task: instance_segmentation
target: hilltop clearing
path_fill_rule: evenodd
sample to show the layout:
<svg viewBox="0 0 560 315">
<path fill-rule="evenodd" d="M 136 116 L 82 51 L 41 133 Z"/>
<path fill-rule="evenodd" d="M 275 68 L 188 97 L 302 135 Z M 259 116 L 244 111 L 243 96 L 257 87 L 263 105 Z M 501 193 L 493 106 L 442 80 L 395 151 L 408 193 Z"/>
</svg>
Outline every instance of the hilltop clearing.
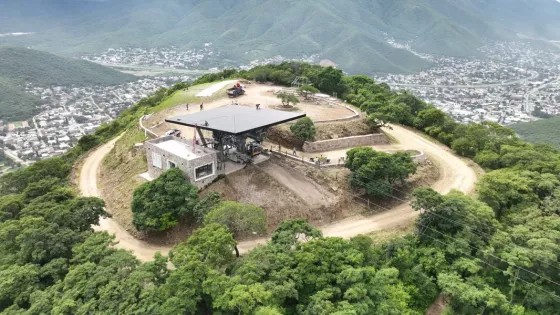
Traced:
<svg viewBox="0 0 560 315">
<path fill-rule="evenodd" d="M 204 103 L 204 108 L 207 109 L 234 103 L 242 106 L 255 107 L 256 104 L 261 104 L 261 108 L 266 108 L 277 109 L 281 102 L 274 93 L 285 88 L 281 86 L 266 84 L 257 84 L 253 83 L 245 86 L 246 93 L 242 96 L 234 99 L 227 98 L 225 91 L 229 86 L 224 87 L 216 92 L 210 97 L 199 97 L 193 96 L 203 88 L 196 86 L 186 91 L 178 91 L 153 110 L 158 112 L 155 112 L 144 122 L 145 126 L 149 127 L 156 126 L 151 130 L 158 134 L 164 134 L 167 130 L 175 128 L 180 130 L 185 134 L 192 134 L 193 130 L 192 128 L 170 124 L 163 121 L 167 118 L 190 114 L 200 111 L 200 103 Z M 313 102 L 301 100 L 294 110 L 304 112 L 310 117 L 315 120 L 324 120 L 345 118 L 356 114 L 352 111 L 343 106 L 342 102 L 338 102 L 338 106 L 332 105 L 317 104 Z M 186 104 L 189 103 L 188 111 Z M 205 84 L 204 87 L 211 86 Z"/>
<path fill-rule="evenodd" d="M 187 185 L 185 170 L 170 166 L 158 179 L 134 191 L 135 225 L 139 209 L 151 220 L 194 218 L 203 225 L 177 246 L 158 246 L 136 239 L 114 220 L 106 218 L 111 207 L 100 198 L 79 196 L 69 186 L 70 172 L 77 170 L 83 195 L 99 195 L 97 176 L 105 155 L 114 173 L 127 170 L 123 166 L 140 162 L 127 156 L 143 138 L 137 127 L 143 116 L 186 84 L 156 91 L 119 115 L 114 121 L 81 138 L 77 146 L 61 156 L 38 162 L 0 177 L 0 280 L 0 313 L 213 314 L 426 314 L 554 314 L 560 309 L 558 262 L 560 242 L 558 207 L 560 203 L 560 151 L 546 145 L 534 145 L 521 141 L 512 130 L 493 123 L 458 124 L 444 113 L 407 93 L 395 92 L 362 76 L 345 77 L 343 98 L 367 113 L 368 124 L 380 126 L 379 118 L 389 121 L 386 132 L 399 143 L 393 146 L 424 152 L 441 171 L 433 184 L 425 180 L 412 193 L 406 190 L 415 168 L 413 157 L 399 152 L 390 155 L 382 148 L 362 147 L 349 150 L 343 172 L 350 172 L 349 184 L 360 201 L 378 214 L 363 213 L 318 228 L 301 219 L 283 221 L 269 237 L 242 242 L 244 237 L 262 234 L 267 230 L 264 209 L 254 205 L 222 200 L 213 192 L 201 198 Z M 317 207 L 328 206 L 342 189 L 333 186 L 342 177 L 322 172 L 332 170 L 305 164 L 284 154 L 265 162 L 244 169 L 250 174 L 227 173 L 249 191 L 260 189 L 261 182 L 280 193 L 252 201 L 273 205 L 269 199 L 287 197 L 286 206 L 295 201 L 310 207 L 309 219 L 322 212 L 310 212 Z M 466 195 L 462 192 L 474 192 L 477 166 L 471 161 L 457 155 L 472 157 L 488 171 L 476 184 L 476 194 Z M 326 93 L 333 70 L 314 79 Z M 296 209 L 282 209 L 284 214 L 300 215 Z M 432 141 L 426 133 L 448 145 Z M 171 213 L 176 210 L 187 211 L 184 215 Z M 381 187 L 383 196 L 373 191 Z M 300 189 L 311 190 L 308 197 Z M 217 186 L 226 180 L 217 178 Z M 74 163 L 82 162 L 81 171 Z M 216 78 L 233 76 L 217 74 Z"/>
<path fill-rule="evenodd" d="M 218 191 L 225 199 L 257 204 L 264 209 L 269 221 L 268 230 L 272 231 L 284 219 L 303 217 L 322 228 L 326 235 L 349 237 L 405 223 L 418 214 L 406 204 L 392 200 L 381 203 L 392 210 L 372 216 L 366 206 L 355 202 L 347 187 L 348 170 L 330 171 L 321 171 L 286 160 L 273 159 L 262 164 L 252 166 L 232 174 L 208 187 L 206 191 Z M 118 246 L 133 250 L 142 259 L 149 259 L 147 247 L 160 250 L 185 238 L 193 228 L 182 224 L 162 235 L 151 236 L 145 247 L 143 241 L 126 239 L 145 236 L 135 230 L 131 223 L 130 202 L 133 190 L 141 183 L 136 176 L 146 169 L 143 149 L 135 148 L 134 144 L 143 140 L 145 135 L 135 128 L 126 132 L 111 151 L 113 144 L 106 145 L 102 151 L 109 152 L 101 166 L 100 177 L 84 174 L 88 179 L 83 185 L 92 185 L 98 182 L 109 210 L 115 216 L 106 227 L 124 236 Z M 410 191 L 417 186 L 429 185 L 442 192 L 457 189 L 468 193 L 472 191 L 477 176 L 467 162 L 454 156 L 444 145 L 437 144 L 403 127 L 394 126 L 384 131 L 397 140 L 400 144 L 379 146 L 380 151 L 394 151 L 412 149 L 425 152 L 433 162 L 420 169 L 417 175 L 410 179 L 411 185 L 405 189 Z M 142 123 L 156 134 L 161 135 L 169 129 L 178 126 L 161 122 L 166 118 L 199 111 L 199 103 L 191 104 L 188 111 L 181 101 L 187 99 L 193 100 L 194 95 L 210 85 L 203 85 L 176 92 L 160 105 L 161 111 L 154 113 Z M 249 84 L 245 95 L 232 101 L 244 106 L 261 102 L 265 108 L 279 102 L 273 92 L 281 87 L 259 84 Z M 299 110 L 309 111 L 313 117 L 320 119 L 345 117 L 354 113 L 341 105 L 333 106 L 304 102 L 297 105 Z M 208 109 L 233 102 L 220 90 L 210 101 L 204 103 L 204 108 Z M 242 242 L 238 245 L 241 251 L 247 251 L 265 239 Z M 95 154 L 84 161 L 89 165 L 97 163 L 104 156 Z M 346 149 L 322 153 L 328 156 L 336 157 L 345 155 Z M 180 127 L 187 136 L 192 133 L 192 128 Z M 362 120 L 354 120 L 346 123 L 361 126 Z M 342 132 L 343 128 L 336 123 L 333 130 Z M 169 104 L 180 103 L 174 107 Z M 345 220 L 331 223 L 341 219 Z"/>
</svg>

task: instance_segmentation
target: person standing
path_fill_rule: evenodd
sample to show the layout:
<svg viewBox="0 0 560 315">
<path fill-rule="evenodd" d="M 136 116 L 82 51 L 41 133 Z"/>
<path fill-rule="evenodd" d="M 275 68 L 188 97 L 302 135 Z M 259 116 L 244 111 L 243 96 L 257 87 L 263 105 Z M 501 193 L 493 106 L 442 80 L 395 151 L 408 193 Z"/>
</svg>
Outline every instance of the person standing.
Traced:
<svg viewBox="0 0 560 315">
<path fill-rule="evenodd" d="M 202 112 L 203 108 L 203 103 L 201 103 L 200 105 L 200 109 Z"/>
<path fill-rule="evenodd" d="M 260 104 L 256 104 L 256 109 L 259 110 L 260 108 Z"/>
<path fill-rule="evenodd" d="M 188 112 L 189 108 L 189 103 L 186 103 L 186 109 Z"/>
<path fill-rule="evenodd" d="M 293 147 L 293 154 L 295 157 L 297 152 L 296 151 L 296 147 Z"/>
</svg>

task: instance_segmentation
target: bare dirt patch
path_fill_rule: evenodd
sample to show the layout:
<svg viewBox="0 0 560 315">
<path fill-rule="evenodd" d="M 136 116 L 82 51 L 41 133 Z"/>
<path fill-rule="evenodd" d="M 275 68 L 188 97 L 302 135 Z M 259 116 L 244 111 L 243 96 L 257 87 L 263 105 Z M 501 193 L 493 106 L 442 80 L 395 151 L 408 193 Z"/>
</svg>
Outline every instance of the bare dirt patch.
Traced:
<svg viewBox="0 0 560 315">
<path fill-rule="evenodd" d="M 256 165 L 251 165 L 243 170 L 229 175 L 224 179 L 217 182 L 208 187 L 207 190 L 219 192 L 224 199 L 254 204 L 263 208 L 267 217 L 269 232 L 273 231 L 284 219 L 302 218 L 319 225 L 326 224 L 334 220 L 343 218 L 353 214 L 349 209 L 350 198 L 341 188 L 336 178 L 332 178 L 332 173 L 315 170 L 311 167 L 296 162 L 292 164 L 279 158 L 273 157 L 269 161 Z"/>
<path fill-rule="evenodd" d="M 190 99 L 185 98 L 185 102 L 175 106 L 166 108 L 154 114 L 144 122 L 146 127 L 158 126 L 151 130 L 160 135 L 173 128 L 180 129 L 185 134 L 191 135 L 193 133 L 192 128 L 165 123 L 166 118 L 190 114 L 195 113 L 200 111 L 200 104 L 203 103 L 203 110 L 209 109 L 234 103 L 244 106 L 253 107 L 257 104 L 261 104 L 262 108 L 278 109 L 282 102 L 276 96 L 275 92 L 284 88 L 284 87 L 267 84 L 262 84 L 252 83 L 245 86 L 246 94 L 236 98 L 229 98 L 223 90 L 218 91 L 211 97 L 206 98 L 202 97 L 196 98 L 194 103 L 189 103 L 188 111 L 186 104 Z M 300 98 L 300 103 L 297 104 L 296 111 L 303 112 L 314 120 L 324 120 L 345 118 L 354 114 L 353 112 L 344 107 L 342 101 L 338 105 L 320 104 L 314 103 Z"/>
<path fill-rule="evenodd" d="M 364 119 L 358 119 L 350 121 L 344 122 L 323 123 L 315 125 L 317 132 L 315 137 L 315 141 L 329 140 L 333 139 L 356 136 L 371 134 L 378 131 L 371 129 L 367 124 Z M 301 149 L 303 142 L 295 137 L 291 132 L 289 128 L 290 124 L 284 124 L 270 128 L 268 129 L 268 140 L 275 144 L 279 144 L 284 147 L 291 148 L 295 147 Z"/>
<path fill-rule="evenodd" d="M 141 235 L 135 228 L 132 223 L 132 213 L 130 209 L 131 202 L 134 189 L 144 182 L 137 176 L 147 170 L 144 148 L 134 146 L 135 143 L 144 141 L 144 133 L 137 127 L 126 132 L 116 143 L 114 148 L 103 160 L 99 173 L 99 186 L 106 204 L 108 210 L 114 219 L 129 232 L 137 237 Z"/>
<path fill-rule="evenodd" d="M 444 295 L 445 294 L 440 294 L 428 309 L 426 313 L 428 315 L 438 315 L 443 314 L 449 302 L 450 298 Z"/>
</svg>

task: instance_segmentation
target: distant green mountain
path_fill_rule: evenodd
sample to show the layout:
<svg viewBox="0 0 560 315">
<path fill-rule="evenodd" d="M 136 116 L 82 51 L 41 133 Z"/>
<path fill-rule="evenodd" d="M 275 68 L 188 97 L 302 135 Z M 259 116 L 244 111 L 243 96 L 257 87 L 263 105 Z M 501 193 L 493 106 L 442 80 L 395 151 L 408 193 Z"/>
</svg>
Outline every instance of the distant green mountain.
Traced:
<svg viewBox="0 0 560 315">
<path fill-rule="evenodd" d="M 184 49 L 200 47 L 205 43 L 212 42 L 217 51 L 221 51 L 220 60 L 239 62 L 278 55 L 289 57 L 318 54 L 339 64 L 343 69 L 352 73 L 395 72 L 415 71 L 428 67 L 429 63 L 407 50 L 392 48 L 386 38 L 391 37 L 402 43 L 408 43 L 418 52 L 457 56 L 473 56 L 485 39 L 515 39 L 519 32 L 531 37 L 560 37 L 560 4 L 554 0 L 300 0 L 82 0 L 25 0 L 3 0 L 0 12 L 0 33 L 19 32 L 33 32 L 33 35 L 0 37 L 0 41 L 29 46 L 72 55 L 103 51 L 111 47 L 159 47 L 172 45 Z"/>
<path fill-rule="evenodd" d="M 553 117 L 555 118 L 544 119 L 535 121 L 516 124 L 508 126 L 512 129 L 523 139 L 529 142 L 534 143 L 547 143 L 552 145 L 560 149 L 560 117 Z"/>
<path fill-rule="evenodd" d="M 28 119 L 35 113 L 40 101 L 37 97 L 24 92 L 24 84 L 29 83 L 39 86 L 75 86 L 98 85 L 113 85 L 134 80 L 134 77 L 94 63 L 54 55 L 50 53 L 19 47 L 0 47 L 0 120 L 17 120 Z"/>
<path fill-rule="evenodd" d="M 24 92 L 21 86 L 16 85 L 10 80 L 0 77 L 0 120 L 13 121 L 26 119 L 37 112 L 38 107 L 40 104 L 40 99 L 33 95 Z"/>
</svg>

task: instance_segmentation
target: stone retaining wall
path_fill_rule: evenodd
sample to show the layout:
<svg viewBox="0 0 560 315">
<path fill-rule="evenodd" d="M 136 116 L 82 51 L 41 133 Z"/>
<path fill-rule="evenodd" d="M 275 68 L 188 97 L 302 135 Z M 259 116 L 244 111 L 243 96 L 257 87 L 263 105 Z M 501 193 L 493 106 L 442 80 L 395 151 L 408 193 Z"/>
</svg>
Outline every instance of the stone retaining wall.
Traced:
<svg viewBox="0 0 560 315">
<path fill-rule="evenodd" d="M 321 141 L 311 142 L 305 142 L 303 146 L 303 151 L 311 153 L 319 152 L 323 152 L 356 147 L 361 146 L 365 146 L 387 144 L 390 142 L 383 133 L 378 133 L 376 134 L 372 134 L 359 136 L 347 137 L 335 139 Z"/>
<path fill-rule="evenodd" d="M 353 113 L 352 115 L 340 118 L 325 120 L 314 120 L 313 122 L 316 124 L 329 123 L 347 121 L 352 120 L 359 119 L 361 116 L 360 112 L 349 106 L 343 105 L 338 105 L 345 107 L 345 108 Z"/>
</svg>

